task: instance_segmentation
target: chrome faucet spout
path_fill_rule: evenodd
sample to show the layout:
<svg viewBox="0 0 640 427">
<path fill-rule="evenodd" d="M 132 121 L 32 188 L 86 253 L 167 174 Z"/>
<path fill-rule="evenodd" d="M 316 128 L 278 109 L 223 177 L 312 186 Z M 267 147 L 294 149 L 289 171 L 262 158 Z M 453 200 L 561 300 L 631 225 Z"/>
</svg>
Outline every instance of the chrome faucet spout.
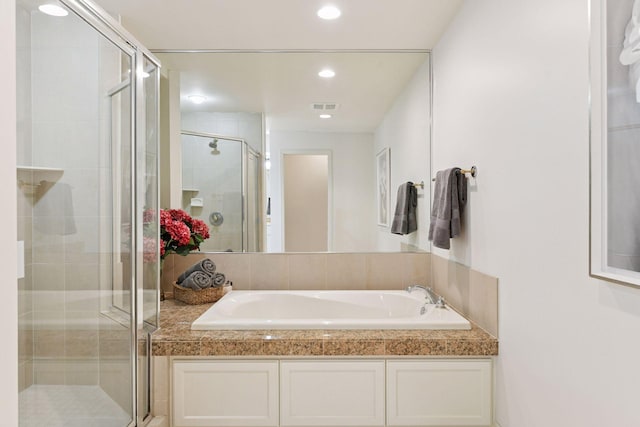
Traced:
<svg viewBox="0 0 640 427">
<path fill-rule="evenodd" d="M 406 288 L 406 292 L 410 293 L 416 289 L 422 289 L 425 293 L 425 298 L 427 303 L 436 305 L 437 308 L 445 308 L 445 302 L 444 298 L 438 295 L 433 291 L 431 287 L 426 287 L 422 285 L 419 285 L 411 285 Z"/>
</svg>

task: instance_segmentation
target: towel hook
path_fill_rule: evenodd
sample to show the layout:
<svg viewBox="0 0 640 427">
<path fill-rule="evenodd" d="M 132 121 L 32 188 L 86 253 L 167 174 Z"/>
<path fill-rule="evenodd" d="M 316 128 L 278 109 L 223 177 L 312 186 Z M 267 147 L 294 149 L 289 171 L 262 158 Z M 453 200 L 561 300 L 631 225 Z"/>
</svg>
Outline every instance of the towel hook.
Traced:
<svg viewBox="0 0 640 427">
<path fill-rule="evenodd" d="M 414 183 L 413 186 L 416 187 L 421 187 L 419 188 L 424 189 L 425 183 L 424 185 L 424 181 L 419 182 L 421 183 Z"/>
<path fill-rule="evenodd" d="M 470 174 L 471 176 L 471 177 L 475 178 L 477 173 L 477 168 L 476 166 L 472 166 L 469 170 L 462 169 L 461 168 L 459 172 L 462 174 Z M 434 181 L 437 179 L 433 178 L 432 181 Z"/>
</svg>

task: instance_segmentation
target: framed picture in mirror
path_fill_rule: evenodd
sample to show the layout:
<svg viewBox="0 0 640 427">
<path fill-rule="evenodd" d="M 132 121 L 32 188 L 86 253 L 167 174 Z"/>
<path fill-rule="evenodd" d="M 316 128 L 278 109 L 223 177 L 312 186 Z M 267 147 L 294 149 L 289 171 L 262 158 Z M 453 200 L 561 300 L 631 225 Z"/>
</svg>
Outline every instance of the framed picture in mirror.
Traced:
<svg viewBox="0 0 640 427">
<path fill-rule="evenodd" d="M 390 218 L 389 210 L 390 208 L 390 194 L 389 190 L 390 186 L 390 149 L 387 146 L 377 153 L 376 157 L 377 185 L 377 225 L 386 227 L 389 226 Z"/>
</svg>

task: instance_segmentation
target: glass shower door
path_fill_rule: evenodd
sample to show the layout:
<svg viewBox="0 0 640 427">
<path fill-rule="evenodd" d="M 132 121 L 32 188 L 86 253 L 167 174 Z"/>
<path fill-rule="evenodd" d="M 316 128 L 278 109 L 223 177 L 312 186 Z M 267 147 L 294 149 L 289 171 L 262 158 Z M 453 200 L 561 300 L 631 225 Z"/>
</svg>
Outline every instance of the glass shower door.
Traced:
<svg viewBox="0 0 640 427">
<path fill-rule="evenodd" d="M 32 1 L 17 0 L 18 94 L 18 231 L 25 248 L 25 275 L 19 280 L 20 426 L 72 427 L 94 425 L 117 427 L 139 425 L 149 411 L 149 334 L 157 325 L 157 191 L 157 65 L 121 37 L 114 22 L 108 23 L 93 10 L 84 9 L 85 2 L 65 1 L 68 16 L 51 16 L 40 12 Z"/>
</svg>

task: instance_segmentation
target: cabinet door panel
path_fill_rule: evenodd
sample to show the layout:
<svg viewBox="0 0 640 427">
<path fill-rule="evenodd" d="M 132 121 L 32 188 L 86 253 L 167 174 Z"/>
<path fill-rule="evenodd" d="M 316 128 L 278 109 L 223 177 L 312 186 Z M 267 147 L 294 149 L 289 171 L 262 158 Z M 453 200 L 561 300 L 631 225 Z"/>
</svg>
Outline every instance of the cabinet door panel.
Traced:
<svg viewBox="0 0 640 427">
<path fill-rule="evenodd" d="M 371 361 L 281 361 L 281 426 L 384 426 L 384 361 L 375 360 Z"/>
<path fill-rule="evenodd" d="M 491 426 L 491 405 L 492 400 L 491 385 L 491 360 L 433 360 L 429 361 L 387 361 L 387 421 L 389 426 Z"/>
<path fill-rule="evenodd" d="M 278 425 L 278 361 L 212 361 L 200 362 L 176 361 L 173 365 L 173 418 L 175 427 L 199 427 L 222 426 L 265 427 Z"/>
</svg>

